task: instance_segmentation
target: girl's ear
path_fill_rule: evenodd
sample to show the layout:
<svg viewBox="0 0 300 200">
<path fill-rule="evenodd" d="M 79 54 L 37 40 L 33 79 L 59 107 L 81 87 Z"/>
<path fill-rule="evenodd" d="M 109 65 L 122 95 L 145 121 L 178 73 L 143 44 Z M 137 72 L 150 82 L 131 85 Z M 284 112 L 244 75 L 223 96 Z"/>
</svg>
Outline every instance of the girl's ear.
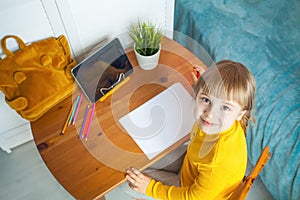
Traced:
<svg viewBox="0 0 300 200">
<path fill-rule="evenodd" d="M 237 118 L 237 121 L 240 121 L 247 111 L 248 110 L 242 110 L 239 114 Z"/>
</svg>

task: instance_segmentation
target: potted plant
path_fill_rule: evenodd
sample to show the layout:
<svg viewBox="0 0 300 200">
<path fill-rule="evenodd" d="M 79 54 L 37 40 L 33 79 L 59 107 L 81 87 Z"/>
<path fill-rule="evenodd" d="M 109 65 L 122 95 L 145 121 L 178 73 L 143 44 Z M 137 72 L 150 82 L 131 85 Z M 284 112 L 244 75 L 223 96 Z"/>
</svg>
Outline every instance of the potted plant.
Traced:
<svg viewBox="0 0 300 200">
<path fill-rule="evenodd" d="M 133 39 L 134 43 L 134 51 L 136 55 L 140 67 L 146 70 L 150 70 L 156 67 L 157 66 L 160 54 L 162 36 L 162 32 L 160 28 L 156 26 L 149 21 L 148 22 L 140 21 L 139 19 L 138 23 L 131 26 L 129 34 L 132 39 Z"/>
</svg>

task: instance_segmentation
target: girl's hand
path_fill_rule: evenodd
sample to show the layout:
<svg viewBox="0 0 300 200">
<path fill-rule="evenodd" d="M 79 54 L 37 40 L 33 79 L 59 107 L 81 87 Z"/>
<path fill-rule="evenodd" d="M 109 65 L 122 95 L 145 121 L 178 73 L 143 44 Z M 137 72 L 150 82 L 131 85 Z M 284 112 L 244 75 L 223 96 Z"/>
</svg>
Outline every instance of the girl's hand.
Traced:
<svg viewBox="0 0 300 200">
<path fill-rule="evenodd" d="M 200 76 L 204 71 L 205 70 L 201 67 L 196 65 L 193 67 L 193 71 L 191 73 L 193 81 L 196 83 Z"/>
<path fill-rule="evenodd" d="M 141 193 L 146 194 L 146 190 L 149 184 L 152 179 L 152 178 L 145 175 L 138 170 L 134 168 L 129 168 L 131 169 L 126 170 L 126 179 L 130 182 L 129 184 L 130 188 L 136 191 Z"/>
</svg>

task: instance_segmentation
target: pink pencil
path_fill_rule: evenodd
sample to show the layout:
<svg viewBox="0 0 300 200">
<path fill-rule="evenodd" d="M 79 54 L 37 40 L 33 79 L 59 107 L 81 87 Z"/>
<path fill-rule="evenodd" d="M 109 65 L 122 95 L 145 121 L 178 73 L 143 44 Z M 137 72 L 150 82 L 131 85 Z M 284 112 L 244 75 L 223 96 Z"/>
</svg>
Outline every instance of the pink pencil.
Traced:
<svg viewBox="0 0 300 200">
<path fill-rule="evenodd" d="M 80 97 L 80 98 L 76 108 L 75 114 L 73 120 L 72 125 L 76 125 L 75 124 L 78 114 L 81 103 L 82 101 L 83 95 L 81 92 Z"/>
<path fill-rule="evenodd" d="M 88 138 L 88 136 L 90 128 L 92 122 L 92 118 L 95 110 L 95 103 L 94 103 L 89 117 L 87 131 L 86 129 L 85 140 L 89 139 Z"/>
</svg>

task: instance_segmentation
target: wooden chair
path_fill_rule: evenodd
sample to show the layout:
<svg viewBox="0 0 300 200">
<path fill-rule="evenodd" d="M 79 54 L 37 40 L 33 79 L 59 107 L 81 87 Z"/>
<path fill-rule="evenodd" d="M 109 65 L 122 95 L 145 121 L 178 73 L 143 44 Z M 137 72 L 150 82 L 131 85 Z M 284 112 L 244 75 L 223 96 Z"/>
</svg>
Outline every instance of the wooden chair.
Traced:
<svg viewBox="0 0 300 200">
<path fill-rule="evenodd" d="M 246 199 L 246 197 L 254 181 L 257 177 L 260 172 L 268 161 L 270 159 L 271 155 L 269 152 L 269 146 L 266 146 L 260 156 L 253 169 L 248 175 L 244 177 L 243 181 L 241 183 L 234 192 L 231 198 L 229 199 L 234 200 L 242 200 Z"/>
</svg>

